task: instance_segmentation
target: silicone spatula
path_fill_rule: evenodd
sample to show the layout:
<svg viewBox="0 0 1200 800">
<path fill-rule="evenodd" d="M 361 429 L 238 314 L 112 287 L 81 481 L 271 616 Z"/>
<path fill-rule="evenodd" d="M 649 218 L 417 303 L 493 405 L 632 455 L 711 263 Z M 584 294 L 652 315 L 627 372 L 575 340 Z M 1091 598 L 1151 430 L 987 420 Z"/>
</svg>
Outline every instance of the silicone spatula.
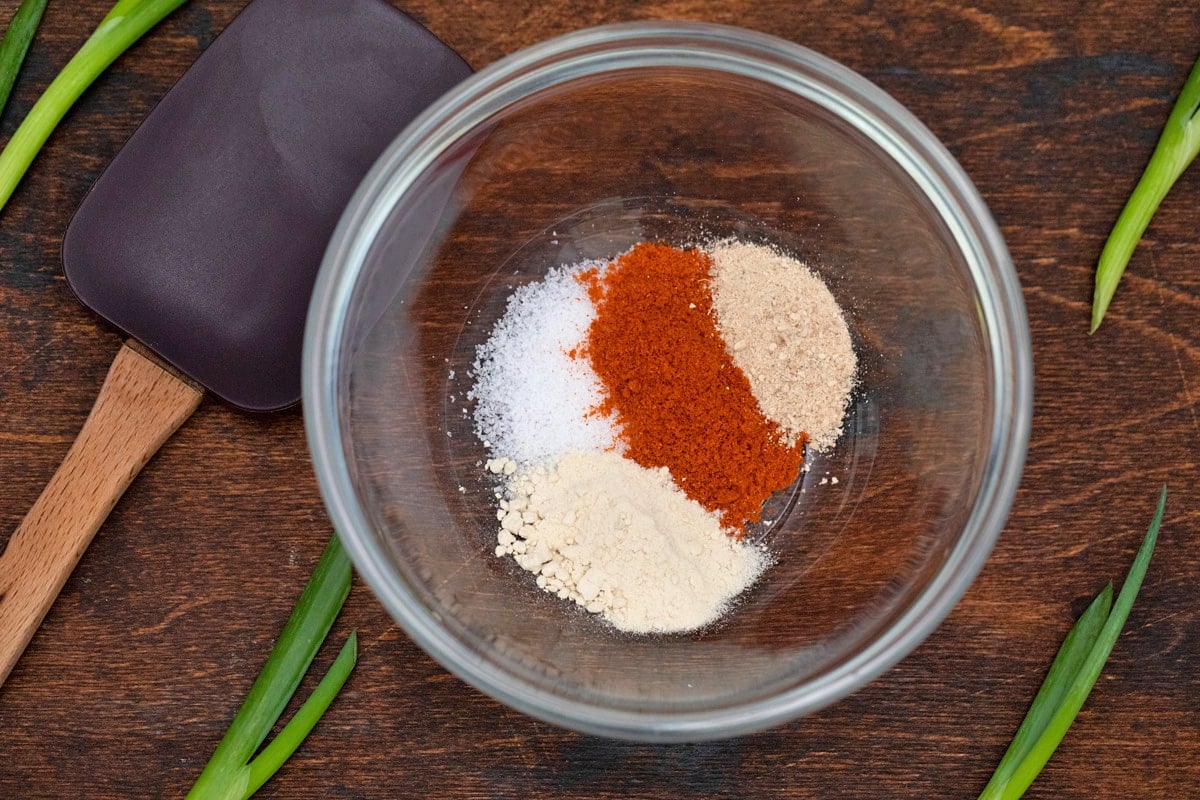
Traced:
<svg viewBox="0 0 1200 800">
<path fill-rule="evenodd" d="M 350 195 L 380 152 L 422 109 L 471 72 L 464 61 L 420 25 L 382 0 L 253 0 L 151 112 L 86 196 L 67 230 L 63 245 L 64 272 L 80 300 L 131 338 L 119 350 L 86 423 L 64 461 L 0 555 L 0 684 L 11 670 L 104 519 L 144 464 L 197 407 L 205 389 L 234 406 L 253 411 L 279 410 L 299 402 L 301 347 L 305 314 L 323 250 Z"/>
</svg>

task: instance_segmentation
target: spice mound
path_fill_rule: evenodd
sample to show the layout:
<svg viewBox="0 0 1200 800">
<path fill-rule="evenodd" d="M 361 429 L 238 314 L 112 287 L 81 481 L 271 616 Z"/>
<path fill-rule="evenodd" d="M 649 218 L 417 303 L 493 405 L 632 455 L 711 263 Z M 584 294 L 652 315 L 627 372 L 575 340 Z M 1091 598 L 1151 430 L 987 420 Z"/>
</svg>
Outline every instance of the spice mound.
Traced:
<svg viewBox="0 0 1200 800">
<path fill-rule="evenodd" d="M 499 527 L 496 552 L 534 575 L 537 587 L 599 615 L 620 630 L 641 634 L 692 631 L 714 622 L 757 579 L 771 559 L 765 549 L 744 539 L 746 526 L 760 521 L 765 500 L 796 482 L 807 449 L 826 450 L 839 439 L 857 364 L 842 310 L 821 279 L 800 262 L 766 246 L 729 240 L 687 249 L 642 242 L 612 262 L 588 262 L 552 269 L 542 281 L 516 289 L 488 340 L 477 349 L 472 392 L 476 433 L 492 455 L 485 466 L 496 477 Z"/>
<path fill-rule="evenodd" d="M 771 494 L 794 481 L 803 459 L 803 436 L 788 445 L 779 426 L 764 416 L 743 370 L 736 366 L 717 329 L 709 283 L 714 264 L 709 255 L 698 249 L 683 251 L 662 245 L 644 244 L 631 251 L 602 274 L 594 268 L 580 275 L 597 310 L 584 346 L 576 355 L 586 357 L 607 391 L 596 409 L 601 416 L 615 420 L 627 457 L 647 468 L 665 467 L 689 496 L 710 511 L 719 511 L 723 523 L 732 529 L 759 520 L 762 504 Z"/>
<path fill-rule="evenodd" d="M 535 464 L 512 472 L 501 504 L 502 519 L 497 555 L 511 555 L 522 568 L 537 575 L 537 586 L 604 616 L 620 629 L 635 632 L 695 629 L 712 621 L 735 595 L 756 578 L 765 565 L 764 552 L 741 544 L 724 532 L 717 516 L 690 500 L 676 487 L 666 468 L 648 469 L 612 451 L 571 452 L 552 465 Z M 500 461 L 500 472 L 511 462 Z"/>
</svg>

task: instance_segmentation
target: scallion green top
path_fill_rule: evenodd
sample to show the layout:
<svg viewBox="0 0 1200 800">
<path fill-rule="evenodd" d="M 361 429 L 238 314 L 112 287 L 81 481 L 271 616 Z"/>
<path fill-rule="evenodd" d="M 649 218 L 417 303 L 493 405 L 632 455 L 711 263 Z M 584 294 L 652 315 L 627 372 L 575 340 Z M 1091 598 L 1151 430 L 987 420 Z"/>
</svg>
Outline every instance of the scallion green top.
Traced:
<svg viewBox="0 0 1200 800">
<path fill-rule="evenodd" d="M 1154 214 L 1171 187 L 1200 152 L 1200 59 L 1192 70 L 1168 119 L 1148 165 L 1121 213 L 1101 253 L 1096 274 L 1090 332 L 1095 332 L 1103 319 L 1125 269 L 1136 246 Z"/>
</svg>

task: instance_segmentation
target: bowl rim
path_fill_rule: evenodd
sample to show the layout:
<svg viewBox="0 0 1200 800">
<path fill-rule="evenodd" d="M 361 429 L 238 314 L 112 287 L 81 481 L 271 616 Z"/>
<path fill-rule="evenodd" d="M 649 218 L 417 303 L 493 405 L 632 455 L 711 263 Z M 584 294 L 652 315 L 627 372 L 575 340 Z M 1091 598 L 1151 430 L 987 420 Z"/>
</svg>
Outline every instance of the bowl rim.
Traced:
<svg viewBox="0 0 1200 800">
<path fill-rule="evenodd" d="M 681 21 L 620 23 L 579 30 L 538 43 L 491 64 L 449 91 L 401 132 L 364 178 L 337 225 L 320 268 L 305 326 L 302 373 L 304 423 L 318 483 L 332 522 L 362 578 L 395 620 L 419 646 L 461 680 L 527 714 L 581 732 L 652 742 L 696 741 L 737 735 L 777 725 L 836 702 L 885 672 L 918 646 L 946 617 L 980 571 L 1002 529 L 1020 481 L 1032 419 L 1032 357 L 1030 335 L 1019 281 L 1001 234 L 979 192 L 953 156 L 917 118 L 884 91 L 849 68 L 800 45 L 769 35 L 731 26 Z M 348 301 L 373 239 L 399 197 L 437 156 L 474 126 L 514 100 L 576 78 L 626 68 L 654 68 L 662 65 L 714 69 L 758 79 L 826 106 L 865 134 L 915 182 L 951 231 L 971 271 L 984 330 L 993 352 L 990 366 L 994 397 L 989 452 L 975 505 L 960 536 L 935 573 L 897 620 L 858 652 L 818 677 L 773 696 L 713 710 L 655 713 L 611 708 L 550 694 L 510 674 L 489 667 L 429 614 L 408 587 L 384 568 L 388 558 L 357 501 L 346 460 L 337 402 L 339 365 Z"/>
</svg>

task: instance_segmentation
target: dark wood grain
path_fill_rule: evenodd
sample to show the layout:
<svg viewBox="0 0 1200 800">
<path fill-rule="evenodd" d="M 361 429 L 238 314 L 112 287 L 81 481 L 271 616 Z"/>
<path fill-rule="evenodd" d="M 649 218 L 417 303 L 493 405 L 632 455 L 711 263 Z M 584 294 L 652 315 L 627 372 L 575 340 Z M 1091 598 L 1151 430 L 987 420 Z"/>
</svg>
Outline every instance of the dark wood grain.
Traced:
<svg viewBox="0 0 1200 800">
<path fill-rule="evenodd" d="M 1106 579 L 1122 575 L 1145 528 L 1159 483 L 1170 482 L 1172 495 L 1155 562 L 1109 665 L 1068 737 L 1028 798 L 1192 798 L 1200 794 L 1200 552 L 1194 537 L 1200 497 L 1200 237 L 1197 225 L 1200 169 L 1185 175 L 1152 224 L 1099 334 L 1085 335 L 1093 265 L 1109 227 L 1148 156 L 1170 104 L 1200 48 L 1200 8 L 1189 2 L 1006 2 L 667 0 L 646 3 L 402 0 L 397 2 L 478 67 L 543 38 L 587 25 L 636 18 L 692 18 L 740 24 L 810 46 L 864 73 L 916 113 L 949 147 L 977 184 L 1003 229 L 1022 280 L 1033 334 L 1036 375 L 1035 417 L 1027 469 L 1008 525 L 984 571 L 952 615 L 910 658 L 856 695 L 816 715 L 756 736 L 689 746 L 644 746 L 579 736 L 533 721 L 462 685 L 405 638 L 365 588 L 357 583 L 334 635 L 358 627 L 363 646 L 357 671 L 317 733 L 262 793 L 262 797 L 603 798 L 967 798 L 976 796 L 1009 740 L 1071 620 Z M 182 796 L 224 730 L 330 533 L 296 413 L 253 419 L 208 400 L 130 489 L 87 553 L 0 696 L 0 798 Z M 63 230 L 84 192 L 145 114 L 243 4 L 238 0 L 193 0 L 114 65 L 67 117 L 0 219 L 0 539 L 13 529 L 55 468 L 84 418 L 121 339 L 76 302 L 62 279 L 58 254 Z M 7 134 L 110 4 L 102 0 L 51 4 L 1 125 Z M 2 0 L 0 14 L 6 20 L 18 2 Z"/>
</svg>

